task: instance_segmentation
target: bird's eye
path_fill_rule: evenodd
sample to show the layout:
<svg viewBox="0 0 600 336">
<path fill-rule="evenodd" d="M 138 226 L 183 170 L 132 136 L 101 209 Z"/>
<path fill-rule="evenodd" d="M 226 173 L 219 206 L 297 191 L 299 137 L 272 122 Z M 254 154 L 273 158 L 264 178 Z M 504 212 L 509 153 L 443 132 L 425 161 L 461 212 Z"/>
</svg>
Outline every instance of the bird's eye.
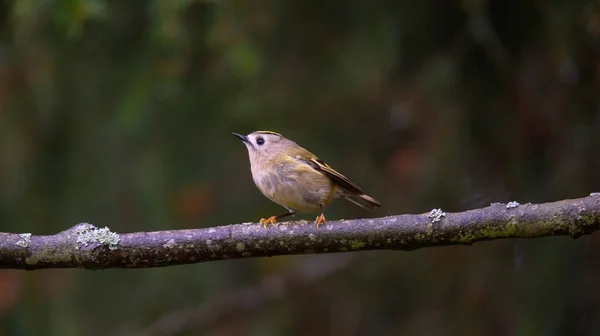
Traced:
<svg viewBox="0 0 600 336">
<path fill-rule="evenodd" d="M 262 138 L 260 137 L 256 139 L 256 142 L 259 146 L 264 144 L 265 140 Z"/>
</svg>

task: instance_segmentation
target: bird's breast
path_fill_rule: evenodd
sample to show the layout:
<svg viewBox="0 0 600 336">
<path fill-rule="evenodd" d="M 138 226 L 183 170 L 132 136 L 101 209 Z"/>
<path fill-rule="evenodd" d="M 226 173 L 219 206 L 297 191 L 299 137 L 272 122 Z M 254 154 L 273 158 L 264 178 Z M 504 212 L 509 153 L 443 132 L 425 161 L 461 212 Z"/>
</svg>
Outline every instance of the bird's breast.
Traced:
<svg viewBox="0 0 600 336">
<path fill-rule="evenodd" d="M 268 198 L 274 202 L 291 209 L 301 212 L 318 212 L 323 204 L 324 206 L 328 204 L 335 194 L 333 185 L 330 179 L 309 167 L 293 166 L 280 166 L 269 171 L 253 171 L 253 178 L 256 185 L 261 192 Z"/>
</svg>

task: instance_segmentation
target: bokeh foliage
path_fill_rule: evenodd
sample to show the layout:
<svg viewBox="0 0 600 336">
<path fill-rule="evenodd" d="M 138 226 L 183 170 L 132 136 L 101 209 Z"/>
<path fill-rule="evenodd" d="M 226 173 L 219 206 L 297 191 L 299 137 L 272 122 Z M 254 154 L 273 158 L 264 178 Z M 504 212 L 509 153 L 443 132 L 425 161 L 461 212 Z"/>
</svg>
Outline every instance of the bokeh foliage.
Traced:
<svg viewBox="0 0 600 336">
<path fill-rule="evenodd" d="M 201 227 L 251 221 L 282 211 L 260 195 L 251 182 L 245 148 L 228 133 L 268 129 L 280 132 L 313 151 L 359 184 L 385 205 L 376 215 L 425 212 L 437 207 L 454 212 L 499 201 L 541 202 L 583 196 L 600 188 L 600 1 L 495 1 L 487 0 L 364 1 L 20 0 L 0 2 L 0 231 L 50 234 L 84 221 L 120 232 Z M 341 273 L 250 314 L 211 328 L 214 334 L 373 334 L 435 335 L 456 334 L 596 334 L 600 332 L 598 282 L 598 236 L 573 241 L 561 238 L 483 243 L 469 248 L 441 248 L 405 253 L 383 252 L 368 254 Z M 66 270 L 31 272 L 0 271 L 0 335 L 100 335 L 131 332 L 143 328 L 165 313 L 201 304 L 295 264 L 301 257 L 281 257 L 134 271 L 115 270 L 96 272 Z M 360 209 L 338 201 L 327 210 L 328 219 L 370 216 Z"/>
</svg>

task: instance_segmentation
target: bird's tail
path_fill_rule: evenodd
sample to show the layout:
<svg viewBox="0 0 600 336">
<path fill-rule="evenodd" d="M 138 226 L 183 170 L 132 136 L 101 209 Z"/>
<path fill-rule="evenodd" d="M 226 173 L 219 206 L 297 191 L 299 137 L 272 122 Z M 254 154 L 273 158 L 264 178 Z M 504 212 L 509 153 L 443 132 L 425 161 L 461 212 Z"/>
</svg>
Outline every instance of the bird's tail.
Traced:
<svg viewBox="0 0 600 336">
<path fill-rule="evenodd" d="M 377 207 L 381 207 L 381 205 L 378 201 L 371 197 L 365 194 L 346 194 L 341 196 L 343 197 L 349 201 L 361 207 L 370 211 L 375 211 L 373 210 Z"/>
</svg>

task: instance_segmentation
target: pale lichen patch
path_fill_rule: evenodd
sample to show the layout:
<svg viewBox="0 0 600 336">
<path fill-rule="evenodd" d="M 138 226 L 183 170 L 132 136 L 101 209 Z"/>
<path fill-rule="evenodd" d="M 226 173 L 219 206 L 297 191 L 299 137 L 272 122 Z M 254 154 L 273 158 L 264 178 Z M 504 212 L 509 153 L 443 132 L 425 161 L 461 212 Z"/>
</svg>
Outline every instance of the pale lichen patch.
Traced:
<svg viewBox="0 0 600 336">
<path fill-rule="evenodd" d="M 22 238 L 20 240 L 15 243 L 17 245 L 21 247 L 25 248 L 29 246 L 31 242 L 31 233 L 22 233 L 18 235 Z"/>
<path fill-rule="evenodd" d="M 241 242 L 238 242 L 236 245 L 236 250 L 237 248 L 238 252 L 244 252 L 245 248 L 245 244 Z"/>
<path fill-rule="evenodd" d="M 98 228 L 88 223 L 84 223 L 76 227 L 75 231 L 77 235 L 76 243 L 79 245 L 75 247 L 78 249 L 83 246 L 86 246 L 93 243 L 98 243 L 107 246 L 110 250 L 114 250 L 118 248 L 118 244 L 120 241 L 120 237 L 118 233 L 113 232 L 107 227 L 102 228 Z"/>
<path fill-rule="evenodd" d="M 506 208 L 509 209 L 518 207 L 521 204 L 515 201 L 512 201 L 507 204 L 506 203 Z"/>
<path fill-rule="evenodd" d="M 438 208 L 439 209 L 432 209 L 427 216 L 431 221 L 431 223 L 435 223 L 440 221 L 442 217 L 446 217 L 446 213 L 442 211 L 442 210 Z"/>
<path fill-rule="evenodd" d="M 164 244 L 163 245 L 164 248 L 171 248 L 175 246 L 176 244 L 174 239 L 171 239 L 169 240 Z"/>
</svg>

